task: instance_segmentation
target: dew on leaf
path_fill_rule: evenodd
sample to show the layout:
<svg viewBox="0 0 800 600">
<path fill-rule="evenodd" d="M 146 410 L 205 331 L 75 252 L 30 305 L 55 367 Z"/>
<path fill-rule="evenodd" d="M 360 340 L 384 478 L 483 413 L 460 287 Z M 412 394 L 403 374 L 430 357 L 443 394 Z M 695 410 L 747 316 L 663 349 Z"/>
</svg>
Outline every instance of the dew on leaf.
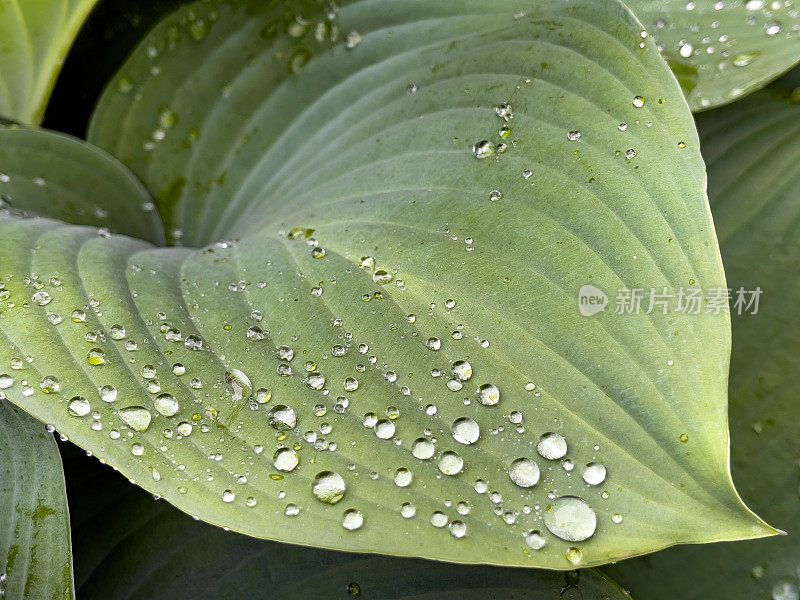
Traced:
<svg viewBox="0 0 800 600">
<path fill-rule="evenodd" d="M 452 434 L 454 439 L 461 444 L 469 445 L 477 442 L 480 437 L 480 428 L 478 424 L 474 419 L 467 417 L 463 417 L 456 420 L 452 425 Z"/>
<path fill-rule="evenodd" d="M 567 443 L 564 437 L 557 433 L 548 432 L 542 435 L 537 445 L 537 451 L 542 457 L 550 460 L 554 460 L 562 458 L 567 454 Z"/>
<path fill-rule="evenodd" d="M 358 509 L 348 509 L 343 515 L 342 524 L 343 528 L 350 531 L 359 529 L 363 526 L 364 520 L 363 514 Z"/>
<path fill-rule="evenodd" d="M 571 541 L 581 541 L 591 538 L 595 531 L 597 520 L 594 510 L 582 500 L 574 496 L 564 496 L 555 499 L 545 508 L 543 520 L 549 531 L 562 540 Z"/>
<path fill-rule="evenodd" d="M 317 499 L 326 504 L 336 504 L 343 498 L 346 490 L 345 483 L 342 477 L 337 473 L 329 471 L 324 471 L 317 474 L 312 483 L 312 492 Z"/>
<path fill-rule="evenodd" d="M 131 406 L 121 409 L 118 413 L 121 420 L 134 430 L 138 432 L 143 432 L 147 430 L 152 420 L 152 414 L 146 408 L 139 406 Z"/>
<path fill-rule="evenodd" d="M 297 452 L 290 448 L 279 448 L 273 456 L 273 464 L 276 469 L 280 471 L 287 472 L 293 471 L 299 465 L 299 458 Z"/>
<path fill-rule="evenodd" d="M 269 413 L 269 422 L 270 426 L 277 430 L 289 430 L 295 428 L 297 419 L 295 411 L 290 407 L 278 404 L 272 407 Z"/>
<path fill-rule="evenodd" d="M 582 475 L 583 480 L 589 485 L 595 486 L 605 481 L 607 473 L 606 468 L 602 463 L 588 463 L 584 469 Z"/>
<path fill-rule="evenodd" d="M 540 469 L 536 462 L 528 458 L 518 458 L 511 463 L 508 471 L 510 479 L 518 486 L 524 488 L 530 488 L 537 484 L 540 478 Z"/>
<path fill-rule="evenodd" d="M 86 398 L 79 396 L 75 396 L 70 401 L 68 405 L 68 411 L 70 415 L 78 417 L 83 417 L 88 415 L 91 411 L 91 404 Z"/>
<path fill-rule="evenodd" d="M 494 406 L 500 401 L 500 392 L 496 385 L 489 383 L 485 383 L 478 388 L 477 393 L 477 398 L 480 403 L 485 406 Z"/>
</svg>

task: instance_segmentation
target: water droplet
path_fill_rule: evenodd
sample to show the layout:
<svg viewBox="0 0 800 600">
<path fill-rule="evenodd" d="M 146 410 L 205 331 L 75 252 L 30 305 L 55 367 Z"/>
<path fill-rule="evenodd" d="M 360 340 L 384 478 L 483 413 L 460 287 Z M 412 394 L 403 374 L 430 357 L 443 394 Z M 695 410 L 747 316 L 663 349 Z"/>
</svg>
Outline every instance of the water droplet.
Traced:
<svg viewBox="0 0 800 600">
<path fill-rule="evenodd" d="M 540 478 L 540 469 L 536 462 L 528 458 L 519 458 L 512 462 L 509 468 L 509 476 L 516 485 L 523 488 L 529 488 L 537 484 Z"/>
<path fill-rule="evenodd" d="M 582 557 L 582 552 L 579 548 L 571 547 L 565 553 L 565 557 L 571 564 L 576 565 L 580 564 Z"/>
<path fill-rule="evenodd" d="M 395 474 L 394 481 L 396 486 L 403 488 L 408 486 L 412 483 L 413 479 L 413 475 L 408 469 L 404 468 L 398 468 Z"/>
<path fill-rule="evenodd" d="M 391 420 L 383 419 L 376 422 L 374 426 L 374 431 L 376 436 L 381 439 L 389 439 L 395 435 L 396 429 L 395 425 Z"/>
<path fill-rule="evenodd" d="M 235 499 L 235 493 L 230 490 L 225 490 L 222 495 L 222 501 L 226 503 L 232 503 Z"/>
<path fill-rule="evenodd" d="M 349 509 L 343 514 L 342 527 L 348 530 L 356 530 L 362 527 L 364 520 L 363 514 L 359 511 L 355 509 Z"/>
<path fill-rule="evenodd" d="M 430 522 L 434 527 L 441 528 L 448 524 L 448 519 L 446 515 L 439 511 L 435 511 L 430 518 Z"/>
<path fill-rule="evenodd" d="M 496 147 L 494 143 L 487 140 L 483 140 L 478 142 L 472 147 L 472 151 L 474 155 L 477 159 L 483 159 L 491 157 L 496 155 Z"/>
<path fill-rule="evenodd" d="M 176 398 L 171 394 L 165 393 L 158 395 L 154 401 L 154 405 L 157 411 L 163 415 L 169 417 L 175 416 L 179 410 L 179 404 Z"/>
<path fill-rule="evenodd" d="M 89 402 L 86 398 L 79 396 L 75 396 L 70 401 L 68 405 L 68 411 L 72 416 L 81 417 L 88 415 L 91 411 L 91 406 Z"/>
<path fill-rule="evenodd" d="M 110 337 L 115 340 L 121 340 L 125 338 L 127 334 L 124 326 L 117 324 L 112 325 L 109 331 Z"/>
<path fill-rule="evenodd" d="M 416 509 L 414 505 L 410 502 L 406 502 L 401 505 L 400 513 L 403 517 L 407 519 L 413 518 L 416 514 Z"/>
<path fill-rule="evenodd" d="M 317 499 L 328 504 L 336 504 L 343 498 L 346 490 L 343 478 L 337 473 L 329 471 L 324 471 L 317 474 L 312 483 L 312 492 Z"/>
<path fill-rule="evenodd" d="M 634 97 L 632 102 L 633 106 L 638 108 L 643 107 L 645 103 L 645 99 L 641 96 L 636 96 Z"/>
<path fill-rule="evenodd" d="M 542 435 L 537 445 L 537 450 L 540 455 L 547 459 L 554 460 L 562 458 L 567 454 L 567 443 L 564 437 L 556 433 L 549 432 Z"/>
<path fill-rule="evenodd" d="M 539 550 L 543 548 L 546 544 L 546 540 L 543 536 L 539 530 L 532 530 L 524 534 L 524 538 L 526 543 L 531 549 L 535 550 Z"/>
<path fill-rule="evenodd" d="M 463 417 L 456 420 L 452 425 L 452 434 L 454 439 L 461 444 L 469 445 L 477 442 L 480 436 L 480 428 L 478 424 L 473 418 Z"/>
<path fill-rule="evenodd" d="M 296 414 L 293 408 L 284 405 L 274 405 L 269 412 L 269 423 L 275 430 L 288 430 L 293 429 L 296 425 Z"/>
<path fill-rule="evenodd" d="M 561 539 L 568 541 L 582 541 L 590 538 L 595 532 L 597 521 L 595 512 L 581 499 L 573 496 L 564 496 L 555 499 L 544 511 L 544 522 L 549 531 Z"/>
<path fill-rule="evenodd" d="M 147 430 L 152 420 L 152 415 L 146 408 L 139 406 L 132 406 L 121 409 L 118 413 L 121 420 L 134 430 L 138 432 L 143 432 Z"/>
<path fill-rule="evenodd" d="M 43 393 L 54 393 L 60 391 L 60 382 L 56 377 L 52 376 L 44 376 L 40 382 L 40 388 Z"/>
<path fill-rule="evenodd" d="M 234 402 L 238 402 L 250 397 L 252 393 L 252 385 L 250 379 L 242 371 L 235 369 L 231 369 L 225 373 L 225 380 L 228 391 L 231 395 Z"/>
<path fill-rule="evenodd" d="M 419 438 L 412 444 L 412 455 L 418 459 L 425 460 L 432 458 L 435 452 L 435 445 L 428 438 Z"/>
<path fill-rule="evenodd" d="M 438 467 L 441 472 L 446 475 L 453 476 L 462 472 L 464 464 L 463 459 L 456 452 L 450 451 L 446 451 L 441 456 L 438 462 Z"/>
<path fill-rule="evenodd" d="M 453 377 L 461 381 L 465 381 L 471 378 L 473 373 L 471 364 L 467 361 L 463 360 L 459 360 L 454 363 L 451 370 Z"/>
<path fill-rule="evenodd" d="M 103 350 L 98 348 L 93 348 L 88 352 L 87 356 L 87 360 L 90 365 L 97 366 L 103 365 L 105 362 L 105 355 Z"/>
<path fill-rule="evenodd" d="M 598 485 L 605 481 L 607 473 L 606 467 L 600 463 L 588 463 L 583 471 L 582 476 L 585 482 L 589 485 Z"/>
<path fill-rule="evenodd" d="M 315 390 L 321 390 L 324 386 L 326 381 L 324 376 L 320 372 L 316 371 L 312 371 L 304 380 L 306 384 L 310 389 Z"/>
<path fill-rule="evenodd" d="M 36 304 L 40 306 L 45 306 L 51 302 L 52 298 L 50 294 L 45 291 L 39 291 L 34 293 L 32 297 L 32 301 Z"/>
<path fill-rule="evenodd" d="M 273 459 L 273 463 L 276 469 L 280 471 L 289 472 L 295 469 L 299 463 L 299 458 L 296 451 L 290 448 L 280 448 L 275 452 Z"/>
<path fill-rule="evenodd" d="M 0 377 L 0 389 L 7 389 L 13 386 L 14 382 L 13 378 L 7 374 L 2 374 Z"/>
<path fill-rule="evenodd" d="M 378 269 L 373 273 L 372 278 L 375 283 L 380 285 L 384 285 L 392 281 L 393 277 L 392 273 L 389 272 L 383 269 Z"/>
<path fill-rule="evenodd" d="M 494 406 L 500 401 L 500 392 L 496 385 L 489 383 L 485 383 L 478 388 L 477 393 L 477 398 L 480 403 L 485 406 Z"/>
<path fill-rule="evenodd" d="M 425 345 L 430 350 L 437 351 L 441 349 L 442 344 L 440 339 L 435 337 L 427 338 Z"/>
<path fill-rule="evenodd" d="M 567 133 L 567 137 L 569 141 L 580 141 L 582 134 L 580 131 L 576 130 L 572 130 Z"/>
<path fill-rule="evenodd" d="M 513 110 L 511 104 L 504 102 L 499 104 L 494 107 L 496 114 L 505 121 L 510 121 L 513 117 Z"/>
<path fill-rule="evenodd" d="M 465 537 L 467 531 L 466 524 L 461 521 L 455 520 L 449 524 L 449 530 L 451 535 L 455 538 L 459 539 Z"/>
</svg>

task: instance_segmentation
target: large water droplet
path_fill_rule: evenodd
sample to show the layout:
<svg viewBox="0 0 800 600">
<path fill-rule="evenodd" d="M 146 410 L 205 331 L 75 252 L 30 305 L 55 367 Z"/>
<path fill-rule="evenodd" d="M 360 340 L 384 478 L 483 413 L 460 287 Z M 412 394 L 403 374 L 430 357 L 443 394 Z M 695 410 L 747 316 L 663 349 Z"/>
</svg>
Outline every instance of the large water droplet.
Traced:
<svg viewBox="0 0 800 600">
<path fill-rule="evenodd" d="M 295 469 L 299 463 L 299 458 L 296 451 L 290 448 L 280 448 L 275 452 L 273 459 L 273 463 L 276 469 L 280 471 L 289 472 Z"/>
<path fill-rule="evenodd" d="M 456 452 L 448 451 L 443 453 L 438 462 L 438 467 L 440 471 L 446 475 L 450 475 L 451 476 L 459 474 L 463 470 L 464 462 L 462 458 Z"/>
<path fill-rule="evenodd" d="M 567 443 L 564 437 L 556 433 L 549 432 L 542 435 L 537 445 L 537 452 L 543 457 L 552 460 L 563 458 L 567 453 Z"/>
<path fill-rule="evenodd" d="M 121 409 L 118 413 L 120 419 L 137 432 L 143 432 L 147 430 L 152 420 L 152 415 L 146 408 L 139 406 L 132 406 Z"/>
<path fill-rule="evenodd" d="M 284 405 L 274 405 L 269 413 L 269 423 L 275 430 L 288 430 L 293 429 L 296 425 L 296 413 L 292 408 Z"/>
<path fill-rule="evenodd" d="M 588 463 L 583 471 L 582 476 L 585 482 L 589 485 L 598 485 L 605 481 L 607 473 L 606 467 L 600 463 Z"/>
<path fill-rule="evenodd" d="M 317 499 L 328 504 L 336 504 L 343 498 L 346 490 L 345 483 L 340 474 L 329 471 L 325 471 L 317 474 L 312 484 L 312 492 Z"/>
<path fill-rule="evenodd" d="M 364 520 L 363 514 L 359 511 L 355 509 L 349 509 L 343 514 L 342 527 L 348 530 L 356 530 L 362 527 Z"/>
<path fill-rule="evenodd" d="M 419 438 L 412 444 L 412 455 L 419 459 L 426 460 L 432 458 L 435 452 L 435 445 L 428 438 Z"/>
<path fill-rule="evenodd" d="M 477 398 L 480 403 L 486 406 L 492 406 L 497 404 L 500 399 L 500 392 L 496 385 L 489 383 L 487 383 L 480 386 L 477 391 Z"/>
<path fill-rule="evenodd" d="M 509 468 L 509 476 L 514 483 L 520 487 L 527 488 L 531 487 L 537 484 L 540 478 L 540 469 L 536 462 L 528 458 L 519 458 L 512 462 Z"/>
<path fill-rule="evenodd" d="M 564 496 L 553 500 L 551 504 L 546 507 L 544 513 L 544 522 L 549 531 L 561 539 L 568 541 L 582 541 L 590 538 L 595 532 L 597 521 L 595 512 L 582 499 L 572 496 Z"/>
<path fill-rule="evenodd" d="M 88 415 L 91 411 L 91 406 L 88 400 L 80 396 L 75 396 L 70 401 L 68 405 L 68 411 L 72 416 L 81 417 Z"/>
<path fill-rule="evenodd" d="M 480 436 L 480 428 L 478 424 L 473 418 L 464 417 L 456 420 L 452 426 L 452 434 L 454 439 L 461 444 L 469 445 L 477 442 Z"/>
<path fill-rule="evenodd" d="M 179 410 L 179 404 L 177 400 L 173 395 L 166 393 L 158 395 L 154 401 L 154 405 L 157 411 L 163 415 L 169 417 L 174 416 Z"/>
<path fill-rule="evenodd" d="M 234 402 L 238 402 L 250 397 L 252 393 L 252 385 L 250 379 L 242 371 L 235 369 L 231 369 L 225 373 L 225 380 L 228 390 L 231 395 Z"/>
</svg>

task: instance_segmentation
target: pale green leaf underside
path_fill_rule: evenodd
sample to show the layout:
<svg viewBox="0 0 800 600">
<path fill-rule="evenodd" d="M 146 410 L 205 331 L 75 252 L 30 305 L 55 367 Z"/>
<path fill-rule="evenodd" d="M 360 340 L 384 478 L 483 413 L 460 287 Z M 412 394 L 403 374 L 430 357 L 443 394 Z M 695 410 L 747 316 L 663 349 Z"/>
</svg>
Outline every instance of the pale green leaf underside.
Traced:
<svg viewBox="0 0 800 600">
<path fill-rule="evenodd" d="M 96 147 L 63 134 L 15 127 L 0 127 L 0 208 L 11 209 L 18 215 L 39 214 L 77 225 L 89 225 L 159 244 L 164 242 L 163 228 L 150 195 L 135 176 L 115 159 Z"/>
<path fill-rule="evenodd" d="M 69 518 L 61 459 L 53 435 L 46 432 L 43 425 L 3 399 L 5 390 L 0 389 L 0 523 L 0 560 L 3 576 L 0 586 L 4 600 L 71 600 L 74 596 L 73 589 Z"/>
<path fill-rule="evenodd" d="M 67 53 L 83 22 L 97 0 L 0 0 L 0 116 L 29 124 L 36 124 L 41 121 L 51 91 Z"/>
<path fill-rule="evenodd" d="M 711 547 L 675 549 L 613 568 L 613 574 L 640 599 L 652 599 L 721 600 L 731 598 L 792 597 L 786 588 L 797 593 L 800 508 L 798 496 L 798 458 L 800 454 L 797 357 L 800 337 L 796 312 L 800 290 L 796 275 L 800 249 L 797 230 L 800 217 L 800 92 L 800 71 L 796 70 L 778 82 L 742 101 L 699 118 L 704 154 L 708 160 L 710 193 L 730 284 L 752 289 L 759 285 L 763 291 L 758 315 L 745 315 L 734 320 L 731 389 L 732 461 L 734 475 L 744 497 L 775 524 L 788 530 L 788 536 L 738 544 L 722 544 Z M 654 576 L 662 583 L 652 585 Z"/>
<path fill-rule="evenodd" d="M 520 16 L 512 2 L 370 1 L 348 4 L 330 18 L 313 4 L 287 12 L 254 2 L 196 4 L 166 19 L 142 44 L 110 85 L 95 115 L 91 138 L 130 165 L 156 197 L 173 239 L 207 250 L 166 249 L 44 220 L 5 221 L 0 237 L 0 263 L 10 296 L 2 308 L 0 364 L 30 356 L 25 377 L 58 376 L 63 401 L 10 388 L 8 396 L 144 486 L 193 515 L 252 535 L 310 545 L 475 563 L 571 568 L 581 552 L 583 565 L 597 564 L 678 543 L 765 535 L 771 532 L 741 504 L 728 477 L 726 395 L 729 324 L 726 315 L 579 315 L 576 294 L 588 282 L 613 294 L 618 287 L 718 287 L 725 283 L 704 191 L 704 170 L 690 113 L 667 67 L 626 9 L 606 2 L 543 2 Z M 547 532 L 542 521 L 560 496 L 580 496 L 598 516 L 597 532 L 586 542 L 565 541 Z M 565 435 L 574 471 L 537 455 L 538 436 L 550 430 Z M 311 493 L 314 477 L 328 471 L 340 474 L 347 488 L 339 504 L 324 504 Z M 543 474 L 537 485 L 521 489 L 508 476 L 512 460 L 535 459 Z M 461 445 L 450 430 L 459 418 L 472 418 L 482 429 L 477 444 Z M 297 425 L 284 433 L 270 428 L 268 414 L 278 404 L 295 409 Z M 469 360 L 475 375 L 457 392 L 447 386 L 454 361 Z M 504 155 L 477 161 L 470 147 L 483 139 L 510 144 Z M 272 465 L 275 452 L 297 447 L 299 468 L 282 474 Z M 580 475 L 589 462 L 603 462 L 609 473 L 603 485 L 587 486 Z M 47 306 L 36 306 L 23 276 L 33 273 L 53 297 Z M 500 404 L 484 407 L 475 397 L 484 382 L 500 389 Z M 383 286 L 358 261 L 367 255 L 394 277 Z M 353 532 L 342 527 L 346 510 L 361 510 L 364 525 Z M 436 446 L 431 461 L 411 455 L 418 437 Z M 547 546 L 532 551 L 523 534 L 541 530 Z M 89 400 L 72 406 L 98 414 L 70 417 L 67 403 L 78 394 Z M 415 480 L 404 489 L 393 482 L 397 469 L 409 469 Z M 241 399 L 237 371 L 247 376 L 256 394 Z M 296 227 L 314 229 L 314 241 L 286 237 Z M 326 380 L 317 391 L 303 381 L 315 368 Z M 96 389 L 114 385 L 117 401 L 103 403 Z M 492 107 L 509 102 L 515 117 L 505 122 Z M 445 463 L 454 451 L 465 464 L 458 475 Z M 276 346 L 292 347 L 294 360 L 280 361 Z M 140 420 L 140 406 L 153 417 L 145 432 Z M 402 504 L 413 503 L 416 516 L 401 517 Z M 112 339 L 115 324 L 125 326 L 125 339 Z M 63 316 L 63 323 L 51 326 L 46 311 Z M 450 527 L 429 523 L 437 511 Z M 442 341 L 440 351 L 425 346 L 433 337 Z"/>
<path fill-rule="evenodd" d="M 800 62 L 800 5 L 794 0 L 775 2 L 767 0 L 627 0 L 627 4 L 655 38 L 662 54 L 671 66 L 686 95 L 691 108 L 696 111 L 726 104 L 762 86 Z"/>
<path fill-rule="evenodd" d="M 588 600 L 624 600 L 630 597 L 594 569 L 567 573 L 487 567 L 448 565 L 420 560 L 361 556 L 279 544 L 230 533 L 187 517 L 164 502 L 156 502 L 144 492 L 133 489 L 123 478 L 79 455 L 66 460 L 75 552 L 76 586 L 81 600 L 227 600 L 280 598 L 286 600 L 363 598 L 368 599 L 467 600 L 551 600 L 561 597 Z"/>
</svg>

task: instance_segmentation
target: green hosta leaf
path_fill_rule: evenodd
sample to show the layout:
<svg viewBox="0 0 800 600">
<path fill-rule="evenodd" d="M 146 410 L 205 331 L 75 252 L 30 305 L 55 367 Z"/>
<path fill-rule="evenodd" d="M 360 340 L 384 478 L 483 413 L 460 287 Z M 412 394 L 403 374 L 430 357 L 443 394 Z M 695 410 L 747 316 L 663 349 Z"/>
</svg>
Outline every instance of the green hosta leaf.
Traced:
<svg viewBox="0 0 800 600">
<path fill-rule="evenodd" d="M 596 570 L 573 571 L 562 574 L 544 571 L 449 565 L 408 559 L 360 556 L 267 542 L 227 532 L 191 519 L 163 502 L 155 502 L 147 494 L 133 490 L 123 478 L 81 455 L 66 459 L 75 547 L 76 586 L 83 600 L 238 600 L 242 598 L 331 599 L 435 598 L 552 600 L 556 598 L 581 598 L 585 600 L 624 600 L 630 597 Z"/>
<path fill-rule="evenodd" d="M 58 450 L 52 435 L 46 432 L 42 424 L 3 399 L 10 377 L 4 373 L 0 378 L 0 481 L 0 512 L 3 526 L 0 530 L 0 551 L 2 558 L 2 578 L 0 582 L 0 596 L 6 600 L 70 600 L 74 597 L 73 586 L 69 519 L 62 466 Z"/>
<path fill-rule="evenodd" d="M 91 138 L 128 163 L 156 196 L 172 238 L 199 249 L 157 249 L 143 242 L 49 221 L 6 219 L 0 232 L 0 260 L 6 297 L 1 320 L 0 365 L 25 356 L 28 380 L 52 374 L 62 381 L 62 399 L 23 395 L 16 383 L 8 396 L 148 489 L 202 519 L 256 536 L 310 545 L 470 562 L 559 568 L 597 564 L 678 543 L 760 536 L 773 532 L 743 507 L 729 480 L 726 393 L 729 322 L 726 314 L 579 314 L 576 294 L 587 283 L 613 295 L 619 287 L 716 288 L 725 284 L 704 191 L 704 172 L 691 115 L 668 68 L 625 7 L 607 2 L 541 2 L 524 14 L 511 2 L 363 1 L 326 13 L 327 4 L 265 6 L 256 2 L 194 4 L 158 25 L 111 83 L 95 117 Z M 41 282 L 51 297 L 45 307 L 32 300 Z"/>
<path fill-rule="evenodd" d="M 667 60 L 686 95 L 692 110 L 701 110 L 728 103 L 762 86 L 800 62 L 800 6 L 793 0 L 786 2 L 775 2 L 768 0 L 627 0 L 627 4 L 639 18 L 649 32 L 654 35 L 663 55 Z"/>
<path fill-rule="evenodd" d="M 789 76 L 743 101 L 699 118 L 704 151 L 709 165 L 709 186 L 723 254 L 731 285 L 763 290 L 757 315 L 744 315 L 734 320 L 731 388 L 732 464 L 743 495 L 772 520 L 788 529 L 789 536 L 762 541 L 675 550 L 617 566 L 612 572 L 641 599 L 676 598 L 712 600 L 738 597 L 787 599 L 798 596 L 798 565 L 800 502 L 798 495 L 800 444 L 796 428 L 800 413 L 797 401 L 797 354 L 800 347 L 796 308 L 800 291 L 795 273 L 800 255 L 796 225 L 800 212 L 800 174 L 797 169 L 800 147 L 797 133 L 800 116 L 800 70 L 794 70 Z M 653 576 L 663 583 L 652 586 Z"/>
<path fill-rule="evenodd" d="M 51 91 L 68 51 L 84 20 L 97 0 L 0 0 L 0 116 L 26 123 L 40 123 Z"/>
<path fill-rule="evenodd" d="M 0 127 L 0 208 L 13 209 L 22 214 L 33 214 L 62 220 L 71 223 L 105 228 L 111 231 L 136 237 L 158 244 L 164 241 L 163 229 L 149 193 L 131 173 L 115 159 L 98 148 L 65 135 L 45 131 L 10 127 Z"/>
</svg>

